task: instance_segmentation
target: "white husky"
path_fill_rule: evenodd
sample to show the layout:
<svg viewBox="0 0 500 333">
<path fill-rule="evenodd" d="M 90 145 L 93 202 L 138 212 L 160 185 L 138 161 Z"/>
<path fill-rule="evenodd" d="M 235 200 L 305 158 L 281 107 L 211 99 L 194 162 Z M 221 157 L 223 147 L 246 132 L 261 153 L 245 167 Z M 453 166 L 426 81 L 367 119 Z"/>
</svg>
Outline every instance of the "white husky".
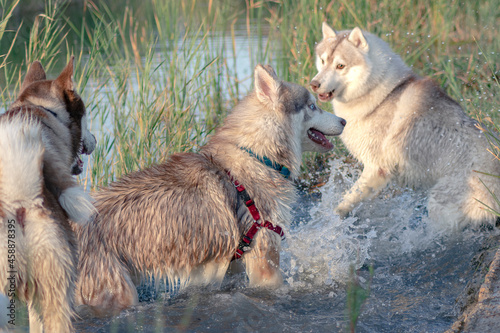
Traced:
<svg viewBox="0 0 500 333">
<path fill-rule="evenodd" d="M 319 72 L 310 83 L 322 102 L 332 100 L 335 114 L 345 119 L 348 124 L 341 137 L 350 153 L 364 164 L 364 169 L 361 176 L 336 209 L 339 215 L 346 216 L 360 201 L 374 197 L 393 177 L 406 186 L 429 188 L 428 207 L 429 215 L 433 221 L 447 227 L 462 227 L 469 224 L 495 223 L 495 216 L 483 204 L 497 210 L 499 206 L 487 189 L 500 196 L 500 183 L 498 178 L 481 174 L 476 171 L 500 176 L 500 162 L 487 151 L 488 141 L 476 122 L 467 116 L 458 103 L 453 100 L 430 79 L 417 76 L 380 38 L 356 28 L 351 31 L 336 32 L 324 22 L 322 29 L 323 38 L 316 48 L 316 64 Z"/>
</svg>

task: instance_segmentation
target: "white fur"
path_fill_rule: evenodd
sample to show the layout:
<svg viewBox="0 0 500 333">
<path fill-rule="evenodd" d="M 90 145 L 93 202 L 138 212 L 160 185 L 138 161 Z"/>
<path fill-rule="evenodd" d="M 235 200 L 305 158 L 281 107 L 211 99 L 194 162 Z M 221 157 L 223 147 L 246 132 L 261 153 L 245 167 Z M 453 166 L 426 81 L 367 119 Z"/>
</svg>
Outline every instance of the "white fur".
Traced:
<svg viewBox="0 0 500 333">
<path fill-rule="evenodd" d="M 212 261 L 207 263 L 200 265 L 193 269 L 189 275 L 189 285 L 194 286 L 206 286 L 211 285 L 215 288 L 220 288 L 220 286 L 226 273 L 229 262 L 226 262 L 222 264 L 217 262 Z"/>
<path fill-rule="evenodd" d="M 70 332 L 72 312 L 71 307 L 73 296 L 71 291 L 74 280 L 74 266 L 69 245 L 65 238 L 60 237 L 60 231 L 59 227 L 50 216 L 50 212 L 40 206 L 34 206 L 27 210 L 23 229 L 15 223 L 15 259 L 14 263 L 16 272 L 16 294 L 19 299 L 27 303 L 29 312 L 30 332 Z M 1 283 L 0 292 L 8 294 L 10 286 L 7 258 L 8 254 L 7 239 L 2 239 L 0 246 L 0 279 Z M 3 222 L 0 226 L 1 235 L 7 235 L 7 224 Z M 7 219 L 13 219 L 15 215 L 7 213 Z M 37 288 L 30 289 L 35 284 Z M 51 309 L 45 312 L 41 309 Z"/>
<path fill-rule="evenodd" d="M 7 206 L 18 207 L 42 202 L 40 197 L 43 183 L 42 168 L 44 149 L 41 136 L 41 125 L 31 120 L 22 120 L 16 118 L 9 122 L 0 122 L 0 192 L 3 200 Z"/>
<path fill-rule="evenodd" d="M 8 121 L 0 121 L 0 191 L 0 197 L 3 203 L 2 208 L 7 220 L 15 219 L 17 209 L 26 208 L 26 214 L 22 230 L 16 222 L 15 227 L 15 245 L 16 291 L 19 298 L 28 303 L 31 332 L 70 332 L 72 295 L 70 289 L 74 275 L 74 267 L 68 243 L 61 239 L 57 225 L 51 217 L 51 213 L 44 208 L 42 194 L 43 178 L 42 169 L 45 148 L 43 144 L 40 124 L 30 119 L 16 117 Z M 8 273 L 7 223 L 1 223 L 0 234 L 4 237 L 0 243 L 0 292 L 7 293 Z M 50 313 L 43 313 L 39 310 L 47 307 L 46 303 L 58 305 L 56 309 L 52 308 Z M 58 277 L 57 288 L 51 288 L 54 277 Z M 36 290 L 26 290 L 26 286 L 30 286 L 37 285 Z M 47 326 L 42 325 L 42 315 Z"/>
<path fill-rule="evenodd" d="M 318 73 L 311 82 L 313 89 L 325 100 L 333 97 L 333 106 L 335 114 L 345 119 L 348 124 L 340 137 L 351 154 L 363 163 L 364 169 L 360 177 L 335 210 L 339 215 L 345 216 L 362 201 L 374 197 L 392 179 L 396 179 L 403 185 L 429 189 L 428 211 L 433 222 L 445 228 L 457 229 L 468 224 L 494 223 L 496 217 L 485 209 L 478 201 L 498 210 L 499 206 L 481 181 L 498 196 L 500 192 L 499 180 L 473 171 L 477 170 L 494 175 L 500 175 L 500 163 L 487 150 L 488 142 L 473 120 L 432 81 L 415 75 L 382 39 L 358 29 L 336 33 L 324 23 L 323 28 L 323 39 L 316 48 Z M 338 66 L 341 61 L 345 66 Z"/>
<path fill-rule="evenodd" d="M 59 198 L 59 202 L 61 206 L 67 213 L 70 219 L 75 222 L 81 225 L 85 225 L 90 220 L 92 216 L 96 211 L 94 206 L 92 197 L 87 193 L 79 186 L 77 187 L 71 187 L 67 189 L 62 192 Z"/>
</svg>

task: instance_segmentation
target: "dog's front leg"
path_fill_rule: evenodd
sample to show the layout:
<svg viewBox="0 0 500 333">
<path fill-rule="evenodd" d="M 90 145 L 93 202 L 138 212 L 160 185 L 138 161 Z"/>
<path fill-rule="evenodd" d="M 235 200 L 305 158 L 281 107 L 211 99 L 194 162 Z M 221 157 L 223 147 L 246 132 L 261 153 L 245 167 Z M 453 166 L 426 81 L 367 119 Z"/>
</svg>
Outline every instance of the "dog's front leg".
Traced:
<svg viewBox="0 0 500 333">
<path fill-rule="evenodd" d="M 278 235 L 272 231 L 267 229 L 261 229 L 254 240 L 255 243 L 252 250 L 245 254 L 244 257 L 250 287 L 276 288 L 282 285 L 283 281 L 279 266 L 280 252 L 280 240 Z"/>
<path fill-rule="evenodd" d="M 335 210 L 336 214 L 343 218 L 349 214 L 353 208 L 357 206 L 361 201 L 372 198 L 378 194 L 388 183 L 391 177 L 391 175 L 385 170 L 382 167 L 365 167 L 360 177 L 349 191 L 344 197 L 342 201 Z"/>
</svg>

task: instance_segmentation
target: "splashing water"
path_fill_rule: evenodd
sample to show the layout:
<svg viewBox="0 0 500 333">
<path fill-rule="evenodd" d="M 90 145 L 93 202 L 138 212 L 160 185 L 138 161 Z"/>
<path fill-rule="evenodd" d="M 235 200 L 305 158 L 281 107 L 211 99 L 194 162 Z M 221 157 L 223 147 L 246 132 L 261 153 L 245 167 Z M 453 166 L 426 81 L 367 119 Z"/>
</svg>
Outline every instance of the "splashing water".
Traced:
<svg viewBox="0 0 500 333">
<path fill-rule="evenodd" d="M 112 318 L 104 319 L 89 318 L 75 324 L 79 332 L 135 331 L 156 332 L 177 330 L 213 332 L 228 331 L 317 332 L 337 332 L 346 330 L 346 284 L 351 278 L 349 274 L 350 266 L 354 265 L 362 285 L 366 286 L 369 276 L 368 267 L 372 266 L 374 270 L 370 296 L 362 308 L 356 332 L 442 332 L 449 328 L 458 315 L 457 297 L 463 294 L 474 269 L 469 263 L 481 246 L 484 234 L 471 231 L 452 233 L 434 230 L 426 212 L 426 193 L 390 186 L 375 198 L 358 206 L 352 216 L 342 220 L 332 212 L 345 191 L 350 188 L 359 175 L 359 168 L 334 159 L 331 163 L 332 177 L 321 190 L 321 200 L 301 199 L 297 206 L 296 220 L 301 221 L 293 224 L 283 245 L 281 265 L 286 285 L 275 291 L 246 288 L 244 273 L 239 284 L 224 284 L 221 290 L 189 289 L 174 296 L 158 297 L 154 302 L 145 302 Z"/>
<path fill-rule="evenodd" d="M 428 233 L 426 229 L 427 216 L 424 204 L 426 195 L 408 189 L 402 190 L 391 188 L 383 191 L 378 197 L 355 208 L 352 216 L 342 220 L 333 210 L 341 200 L 343 192 L 350 188 L 360 173 L 358 168 L 336 159 L 329 164 L 333 173 L 331 179 L 321 190 L 322 200 L 311 207 L 309 221 L 301 223 L 290 231 L 287 244 L 284 248 L 283 260 L 288 283 L 292 286 L 299 287 L 317 285 L 335 285 L 339 283 L 345 283 L 349 276 L 349 269 L 352 264 L 357 270 L 367 263 L 373 252 L 386 255 L 410 252 L 415 249 L 425 248 L 439 233 Z"/>
</svg>

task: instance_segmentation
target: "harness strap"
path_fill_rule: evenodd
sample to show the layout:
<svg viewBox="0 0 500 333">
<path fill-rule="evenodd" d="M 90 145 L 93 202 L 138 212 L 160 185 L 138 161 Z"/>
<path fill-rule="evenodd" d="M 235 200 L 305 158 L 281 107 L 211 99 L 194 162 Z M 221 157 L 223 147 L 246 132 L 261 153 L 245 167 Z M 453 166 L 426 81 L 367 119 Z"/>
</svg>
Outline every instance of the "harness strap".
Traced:
<svg viewBox="0 0 500 333">
<path fill-rule="evenodd" d="M 237 190 L 238 194 L 245 204 L 253 218 L 254 222 L 250 228 L 242 237 L 237 248 L 232 260 L 236 260 L 241 258 L 244 253 L 250 249 L 250 245 L 257 232 L 262 228 L 266 228 L 280 235 L 281 239 L 284 240 L 285 238 L 284 232 L 280 226 L 274 226 L 270 221 L 264 221 L 263 225 L 259 222 L 261 219 L 260 214 L 253 200 L 251 199 L 243 185 L 231 176 L 230 172 L 227 172 L 232 182 Z"/>
</svg>

